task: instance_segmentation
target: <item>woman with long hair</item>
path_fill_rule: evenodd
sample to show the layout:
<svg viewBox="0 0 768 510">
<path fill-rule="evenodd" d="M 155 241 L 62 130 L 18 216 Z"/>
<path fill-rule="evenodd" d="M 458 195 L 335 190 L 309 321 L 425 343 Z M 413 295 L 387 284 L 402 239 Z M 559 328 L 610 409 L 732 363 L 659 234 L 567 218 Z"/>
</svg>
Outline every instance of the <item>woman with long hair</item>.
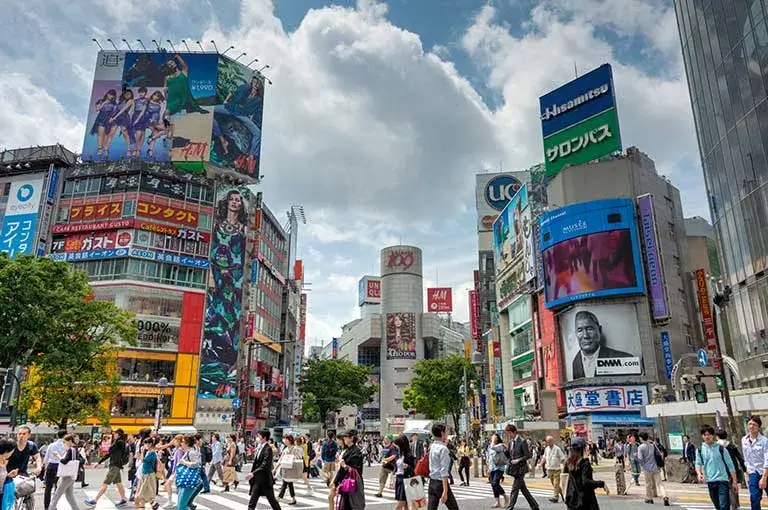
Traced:
<svg viewBox="0 0 768 510">
<path fill-rule="evenodd" d="M 568 510 L 599 510 L 595 489 L 600 487 L 609 495 L 609 491 L 604 481 L 594 480 L 592 465 L 590 458 L 590 451 L 585 441 L 577 438 L 571 444 L 570 454 L 563 471 L 568 474 L 568 482 L 565 499 Z"/>
<path fill-rule="evenodd" d="M 411 451 L 409 439 L 403 434 L 400 434 L 395 438 L 394 443 L 397 447 L 400 453 L 395 462 L 396 466 L 395 473 L 395 490 L 396 510 L 408 510 L 408 504 L 405 490 L 404 479 L 415 477 L 414 468 L 415 470 L 416 460 Z"/>
<path fill-rule="evenodd" d="M 501 507 L 500 498 L 503 498 L 505 508 L 508 502 L 507 496 L 504 489 L 501 484 L 507 464 L 506 460 L 502 461 L 502 457 L 506 459 L 508 456 L 501 455 L 508 449 L 498 433 L 494 433 L 491 437 L 491 439 L 488 451 L 489 479 L 495 501 L 491 508 L 497 508 Z"/>
</svg>

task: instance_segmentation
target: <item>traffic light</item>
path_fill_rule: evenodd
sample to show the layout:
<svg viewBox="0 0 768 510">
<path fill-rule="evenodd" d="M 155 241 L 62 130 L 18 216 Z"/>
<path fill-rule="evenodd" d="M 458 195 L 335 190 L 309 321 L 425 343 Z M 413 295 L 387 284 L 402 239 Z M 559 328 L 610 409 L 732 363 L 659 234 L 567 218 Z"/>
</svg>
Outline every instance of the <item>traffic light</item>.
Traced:
<svg viewBox="0 0 768 510">
<path fill-rule="evenodd" d="M 703 383 L 694 383 L 693 387 L 695 395 L 695 399 L 697 403 L 707 403 L 708 399 L 706 385 Z"/>
<path fill-rule="evenodd" d="M 721 391 L 725 389 L 725 382 L 723 374 L 719 372 L 716 372 L 714 376 L 717 389 Z"/>
</svg>

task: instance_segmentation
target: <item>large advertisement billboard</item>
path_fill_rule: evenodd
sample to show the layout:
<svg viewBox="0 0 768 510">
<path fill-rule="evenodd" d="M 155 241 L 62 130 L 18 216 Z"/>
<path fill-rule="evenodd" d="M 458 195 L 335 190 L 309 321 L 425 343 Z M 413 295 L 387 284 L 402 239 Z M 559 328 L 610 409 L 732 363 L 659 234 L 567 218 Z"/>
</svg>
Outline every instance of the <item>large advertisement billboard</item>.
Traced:
<svg viewBox="0 0 768 510">
<path fill-rule="evenodd" d="M 616 109 L 612 69 L 609 64 L 604 64 L 596 69 L 540 97 L 540 110 L 546 169 L 546 175 L 550 177 L 557 174 L 567 165 L 582 164 L 621 150 L 621 140 Z"/>
<path fill-rule="evenodd" d="M 651 194 L 645 194 L 637 198 L 642 238 L 645 250 L 645 257 L 652 316 L 655 320 L 660 321 L 669 317 L 665 280 L 661 255 L 659 248 L 658 237 L 652 198 Z"/>
<path fill-rule="evenodd" d="M 216 189 L 210 261 L 211 267 L 208 285 L 201 357 L 199 392 L 200 398 L 234 398 L 236 394 L 237 378 L 236 361 L 241 332 L 241 320 L 243 305 L 243 287 L 245 276 L 246 239 L 249 222 L 248 212 L 249 190 L 229 185 L 218 185 Z"/>
<path fill-rule="evenodd" d="M 205 162 L 257 178 L 260 153 L 264 87 L 263 77 L 244 65 L 215 53 L 167 52 L 100 51 L 97 57 L 82 156 L 85 161 L 135 159 L 169 162 L 184 170 L 201 171 Z"/>
<path fill-rule="evenodd" d="M 628 199 L 608 199 L 570 205 L 542 214 L 539 218 L 541 247 L 543 260 L 544 286 L 547 308 L 551 308 L 578 300 L 607 296 L 640 294 L 645 291 L 633 201 Z"/>
<path fill-rule="evenodd" d="M 38 218 L 44 185 L 45 176 L 34 179 L 16 180 L 11 182 L 7 203 L 0 231 L 0 252 L 6 253 L 12 258 L 18 255 L 29 255 L 34 253 L 37 236 Z"/>
<path fill-rule="evenodd" d="M 529 172 L 506 172 L 502 173 L 485 173 L 476 175 L 476 192 L 477 232 L 491 232 L 494 221 L 511 200 L 521 187 L 529 178 Z"/>
<path fill-rule="evenodd" d="M 559 315 L 558 318 L 564 352 L 566 381 L 571 381 L 594 377 L 609 376 L 639 375 L 643 373 L 642 358 L 642 348 L 636 309 L 634 304 L 597 304 L 583 305 L 579 304 Z"/>
<path fill-rule="evenodd" d="M 493 223 L 493 239 L 495 267 L 497 274 L 505 273 L 510 266 L 516 266 L 518 275 L 512 283 L 516 290 L 522 285 L 533 279 L 536 274 L 532 218 L 532 208 L 529 201 L 528 187 L 525 183 Z"/>
<path fill-rule="evenodd" d="M 387 360 L 393 360 L 404 359 L 409 360 L 416 359 L 416 322 L 414 313 L 391 313 L 386 315 L 386 331 L 387 353 Z"/>
</svg>

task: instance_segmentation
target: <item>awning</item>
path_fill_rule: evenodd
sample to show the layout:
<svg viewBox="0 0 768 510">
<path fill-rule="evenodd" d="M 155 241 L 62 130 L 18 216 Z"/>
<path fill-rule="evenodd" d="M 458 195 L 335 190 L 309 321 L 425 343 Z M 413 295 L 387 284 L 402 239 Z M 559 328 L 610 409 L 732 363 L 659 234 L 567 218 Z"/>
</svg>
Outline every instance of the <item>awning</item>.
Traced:
<svg viewBox="0 0 768 510">
<path fill-rule="evenodd" d="M 655 419 L 643 417 L 639 415 L 626 415 L 622 414 L 612 415 L 599 415 L 593 414 L 591 418 L 592 424 L 613 425 L 646 425 L 650 426 L 655 425 Z"/>
</svg>

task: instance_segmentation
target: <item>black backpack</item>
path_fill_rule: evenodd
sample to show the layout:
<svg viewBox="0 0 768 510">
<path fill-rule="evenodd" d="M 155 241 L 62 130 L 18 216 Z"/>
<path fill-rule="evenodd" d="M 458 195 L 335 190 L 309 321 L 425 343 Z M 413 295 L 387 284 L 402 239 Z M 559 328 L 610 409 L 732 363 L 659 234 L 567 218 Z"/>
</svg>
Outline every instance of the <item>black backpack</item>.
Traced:
<svg viewBox="0 0 768 510">
<path fill-rule="evenodd" d="M 202 460 L 203 464 L 210 463 L 212 460 L 212 450 L 209 444 L 205 443 L 204 443 L 201 448 L 201 452 Z"/>
</svg>

